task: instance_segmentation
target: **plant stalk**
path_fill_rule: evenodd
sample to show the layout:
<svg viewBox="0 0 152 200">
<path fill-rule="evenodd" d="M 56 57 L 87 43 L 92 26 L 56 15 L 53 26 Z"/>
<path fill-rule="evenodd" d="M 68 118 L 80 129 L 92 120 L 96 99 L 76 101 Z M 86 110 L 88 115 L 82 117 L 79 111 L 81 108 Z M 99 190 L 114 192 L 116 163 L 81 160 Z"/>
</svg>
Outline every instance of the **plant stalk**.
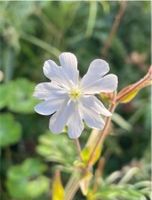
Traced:
<svg viewBox="0 0 152 200">
<path fill-rule="evenodd" d="M 97 140 L 97 141 L 94 147 L 89 159 L 88 160 L 87 164 L 83 170 L 82 169 L 83 175 L 86 173 L 87 173 L 89 166 L 90 168 L 90 163 L 95 153 L 96 149 L 97 147 L 98 149 L 98 145 L 102 144 L 104 141 L 109 132 L 108 133 L 110 123 L 111 121 L 111 117 L 112 116 L 108 117 L 107 116 L 104 129 L 100 132 L 99 137 Z M 72 177 L 70 179 L 66 188 L 65 196 L 65 200 L 72 200 L 74 196 L 79 188 L 79 182 L 82 177 L 81 176 L 81 175 L 77 177 L 73 177 L 73 174 Z M 115 100 L 111 105 L 109 109 L 110 112 L 113 113 L 116 107 L 116 105 Z"/>
</svg>

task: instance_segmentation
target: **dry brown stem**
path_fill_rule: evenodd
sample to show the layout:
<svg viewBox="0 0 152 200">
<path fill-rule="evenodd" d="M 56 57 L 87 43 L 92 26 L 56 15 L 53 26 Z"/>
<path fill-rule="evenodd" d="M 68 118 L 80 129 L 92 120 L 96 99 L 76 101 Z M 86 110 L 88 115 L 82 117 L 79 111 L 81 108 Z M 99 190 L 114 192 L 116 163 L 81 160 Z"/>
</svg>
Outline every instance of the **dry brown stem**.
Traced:
<svg viewBox="0 0 152 200">
<path fill-rule="evenodd" d="M 105 42 L 103 47 L 101 53 L 103 57 L 106 57 L 111 44 L 114 37 L 115 36 L 118 29 L 121 21 L 126 9 L 127 5 L 127 1 L 123 0 L 120 3 L 120 8 L 116 16 L 114 21 L 109 35 L 106 41 Z"/>
</svg>

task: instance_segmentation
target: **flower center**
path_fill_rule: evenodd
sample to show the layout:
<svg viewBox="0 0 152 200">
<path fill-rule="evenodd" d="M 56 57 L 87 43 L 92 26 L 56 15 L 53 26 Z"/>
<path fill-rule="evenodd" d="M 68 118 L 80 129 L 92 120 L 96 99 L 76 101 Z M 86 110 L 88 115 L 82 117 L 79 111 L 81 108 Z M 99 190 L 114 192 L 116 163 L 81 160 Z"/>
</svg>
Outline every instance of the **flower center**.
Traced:
<svg viewBox="0 0 152 200">
<path fill-rule="evenodd" d="M 78 88 L 72 88 L 69 94 L 70 98 L 73 100 L 78 100 L 80 98 L 81 94 L 81 90 Z"/>
</svg>

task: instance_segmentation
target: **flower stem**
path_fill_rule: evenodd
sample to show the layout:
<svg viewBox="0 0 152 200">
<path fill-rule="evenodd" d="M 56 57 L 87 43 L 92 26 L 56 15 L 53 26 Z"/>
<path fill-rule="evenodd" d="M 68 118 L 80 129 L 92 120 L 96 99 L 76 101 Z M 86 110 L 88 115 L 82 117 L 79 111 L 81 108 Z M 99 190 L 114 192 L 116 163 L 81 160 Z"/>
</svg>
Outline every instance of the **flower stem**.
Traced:
<svg viewBox="0 0 152 200">
<path fill-rule="evenodd" d="M 74 138 L 75 145 L 76 143 L 77 150 L 79 157 L 80 160 L 82 160 L 81 153 L 81 146 L 78 138 L 76 138 L 75 140 Z"/>
<path fill-rule="evenodd" d="M 152 78 L 152 68 L 150 68 L 147 74 L 141 79 L 137 82 L 133 84 L 128 88 L 126 88 L 128 89 L 124 91 L 122 90 L 123 92 L 120 91 L 117 96 L 116 101 L 117 102 L 118 102 L 130 93 L 136 90 L 137 89 L 143 88 L 143 87 L 147 86 L 147 81 L 149 84 Z"/>
<path fill-rule="evenodd" d="M 83 176 L 86 173 L 90 165 L 90 163 L 95 153 L 96 149 L 102 142 L 103 144 L 104 139 L 105 139 L 109 132 L 108 133 L 110 123 L 111 121 L 111 117 L 107 117 L 106 120 L 105 126 L 103 130 L 103 131 L 100 132 L 99 136 L 91 154 L 87 164 L 85 168 L 84 168 L 82 172 L 83 172 Z M 66 188 L 65 196 L 65 200 L 72 200 L 75 194 L 79 188 L 79 182 L 81 178 L 81 175 L 77 176 L 79 177 L 74 177 L 73 174 L 70 179 Z M 114 103 L 112 103 L 109 109 L 109 111 L 113 113 L 114 109 L 115 110 L 116 105 L 115 101 Z M 76 139 L 75 142 L 77 146 L 77 148 L 79 151 L 79 156 L 81 151 L 80 147 L 79 140 Z"/>
<path fill-rule="evenodd" d="M 92 158 L 93 158 L 97 148 L 98 148 L 98 146 L 102 144 L 104 141 L 106 137 L 109 133 L 109 126 L 111 121 L 111 117 L 112 116 L 108 117 L 107 116 L 104 128 L 100 133 L 96 143 L 89 158 L 85 169 L 87 170 L 90 165 L 90 164 L 92 160 Z M 110 107 L 109 110 L 112 114 L 113 113 L 115 109 L 116 105 L 116 104 L 117 103 L 113 102 Z"/>
<path fill-rule="evenodd" d="M 97 190 L 99 185 L 99 178 L 102 176 L 105 164 L 105 158 L 103 157 L 101 157 L 98 163 L 97 170 L 96 168 L 95 175 L 93 189 L 94 194 Z"/>
<path fill-rule="evenodd" d="M 72 200 L 75 194 L 79 188 L 79 185 L 80 177 L 75 174 L 73 174 L 70 179 L 67 186 L 66 185 L 65 192 L 65 198 L 63 199 L 68 200 Z"/>
<path fill-rule="evenodd" d="M 66 186 L 65 191 L 65 200 L 72 200 L 74 196 L 79 188 L 79 182 L 83 176 L 87 173 L 89 168 L 91 167 L 91 163 L 97 149 L 99 145 L 102 145 L 106 137 L 108 136 L 109 132 L 109 128 L 111 120 L 111 116 L 106 118 L 105 123 L 104 129 L 100 132 L 98 138 L 97 138 L 93 149 L 91 153 L 87 163 L 85 167 L 82 170 L 80 174 L 80 171 L 77 169 L 75 170 Z M 113 101 L 110 106 L 109 109 L 110 112 L 113 113 L 116 107 L 119 103 L 119 100 L 129 93 L 138 88 L 141 87 L 147 86 L 152 78 L 152 67 L 151 67 L 145 77 L 136 83 L 132 85 L 133 86 L 129 88 L 122 93 L 115 94 L 113 98 Z M 80 144 L 78 139 L 75 140 L 75 141 L 80 158 L 81 160 L 81 149 Z M 98 186 L 98 183 L 95 183 L 94 187 L 95 191 Z M 96 175 L 96 176 L 100 176 L 101 171 L 98 175 L 98 171 Z M 101 163 L 99 163 L 99 170 L 102 165 L 100 166 Z"/>
<path fill-rule="evenodd" d="M 104 46 L 101 53 L 102 55 L 102 56 L 106 57 L 109 49 L 112 43 L 113 38 L 115 37 L 116 33 L 117 32 L 121 21 L 126 9 L 127 5 L 127 1 L 120 1 L 120 8 L 116 16 L 115 15 L 115 19 L 112 25 L 112 27 L 109 35 L 107 39 L 104 44 Z"/>
</svg>

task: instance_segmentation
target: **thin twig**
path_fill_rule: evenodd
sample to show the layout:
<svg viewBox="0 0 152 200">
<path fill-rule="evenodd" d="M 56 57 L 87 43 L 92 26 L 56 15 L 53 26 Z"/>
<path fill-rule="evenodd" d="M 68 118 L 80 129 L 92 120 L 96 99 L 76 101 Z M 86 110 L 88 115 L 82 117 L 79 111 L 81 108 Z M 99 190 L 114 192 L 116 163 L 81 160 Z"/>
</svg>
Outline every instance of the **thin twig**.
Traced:
<svg viewBox="0 0 152 200">
<path fill-rule="evenodd" d="M 134 91 L 139 88 L 140 90 L 140 86 L 142 88 L 145 82 L 146 84 L 146 81 L 150 81 L 152 78 L 152 76 L 150 70 L 149 70 L 147 74 L 141 79 L 137 82 L 133 84 L 124 92 L 122 92 L 120 91 L 117 96 L 116 101 L 117 102 L 118 102 L 126 96 L 133 91 Z"/>
<path fill-rule="evenodd" d="M 123 16 L 126 9 L 127 3 L 127 1 L 126 0 L 122 0 L 120 3 L 120 8 L 116 16 L 114 21 L 109 35 L 106 41 L 105 42 L 103 47 L 101 53 L 103 57 L 107 57 L 106 56 L 111 44 L 114 37 L 115 36 L 120 24 L 122 17 Z"/>
<path fill-rule="evenodd" d="M 81 146 L 78 138 L 76 138 L 75 140 L 74 138 L 75 145 L 76 143 L 77 150 L 80 160 L 82 160 L 81 151 Z"/>
<path fill-rule="evenodd" d="M 72 200 L 75 194 L 79 188 L 79 185 L 80 177 L 76 177 L 74 174 L 70 179 L 70 181 L 68 185 L 68 187 L 66 187 L 65 194 L 65 198 L 63 199 L 68 200 Z"/>
<path fill-rule="evenodd" d="M 96 148 L 98 148 L 98 145 L 102 143 L 103 143 L 104 140 L 108 134 L 110 122 L 111 121 L 111 117 L 107 117 L 105 124 L 105 126 L 102 132 L 100 132 L 99 137 L 94 147 L 87 164 L 83 170 L 82 172 L 83 176 L 86 172 L 87 174 L 88 169 L 90 166 L 91 161 L 96 151 Z M 72 180 L 71 178 L 70 184 L 68 184 L 66 195 L 66 200 L 72 200 L 79 187 L 79 182 L 81 177 L 81 173 L 80 176 L 76 181 L 76 179 Z M 113 103 L 112 103 L 109 109 L 109 111 L 113 113 L 114 110 L 116 106 L 115 102 Z M 75 143 L 78 144 L 79 144 L 78 141 L 75 140 Z"/>
<path fill-rule="evenodd" d="M 98 163 L 97 169 L 95 173 L 95 178 L 93 188 L 94 194 L 97 190 L 99 185 L 99 178 L 102 176 L 105 164 L 105 158 L 103 157 L 101 157 Z"/>
<path fill-rule="evenodd" d="M 66 187 L 65 194 L 65 200 L 72 200 L 75 194 L 79 188 L 79 182 L 83 175 L 84 176 L 86 174 L 91 165 L 92 158 L 93 158 L 97 148 L 98 148 L 98 145 L 102 145 L 106 137 L 108 136 L 109 132 L 109 128 L 111 120 L 111 116 L 106 118 L 105 125 L 104 129 L 100 132 L 99 131 L 99 135 L 95 143 L 95 145 L 89 159 L 88 160 L 87 165 L 82 170 L 82 171 L 76 169 L 75 172 L 78 176 L 77 177 L 73 177 L 74 175 L 73 173 Z M 116 93 L 115 93 L 113 97 L 113 100 L 109 109 L 110 112 L 113 113 L 115 109 L 119 102 L 118 101 L 118 97 Z M 139 87 L 139 83 L 142 84 L 144 78 L 144 81 L 148 79 L 149 80 L 151 80 L 152 76 L 152 68 L 151 66 L 146 76 L 135 84 L 133 85 L 137 87 L 137 84 Z"/>
<path fill-rule="evenodd" d="M 112 116 L 108 117 L 107 116 L 104 128 L 100 133 L 96 143 L 93 149 L 89 159 L 88 160 L 85 170 L 87 170 L 90 165 L 91 162 L 93 157 L 94 157 L 96 150 L 98 147 L 98 146 L 102 144 L 106 137 L 109 133 L 108 130 L 109 130 L 109 126 L 111 121 L 111 117 Z M 116 105 L 115 103 L 112 103 L 109 109 L 109 110 L 112 114 L 115 109 Z"/>
</svg>

